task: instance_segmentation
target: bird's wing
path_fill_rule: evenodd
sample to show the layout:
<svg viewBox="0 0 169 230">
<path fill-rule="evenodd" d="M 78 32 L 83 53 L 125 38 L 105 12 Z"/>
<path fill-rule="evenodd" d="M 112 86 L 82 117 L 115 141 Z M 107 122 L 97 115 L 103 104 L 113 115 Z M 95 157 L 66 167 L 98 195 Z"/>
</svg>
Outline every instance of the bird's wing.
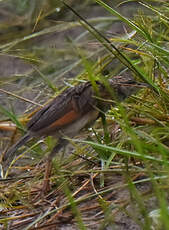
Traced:
<svg viewBox="0 0 169 230">
<path fill-rule="evenodd" d="M 84 114 L 88 112 L 92 109 L 93 102 L 94 104 L 96 100 L 92 95 L 93 95 L 93 91 L 90 83 L 89 82 L 82 84 L 81 84 L 65 91 L 54 99 L 48 104 L 38 111 L 31 119 L 28 123 L 27 127 L 29 131 L 33 132 L 37 132 L 44 129 L 49 127 L 54 128 L 59 128 L 64 126 L 75 121 L 77 119 L 83 114 Z"/>
</svg>

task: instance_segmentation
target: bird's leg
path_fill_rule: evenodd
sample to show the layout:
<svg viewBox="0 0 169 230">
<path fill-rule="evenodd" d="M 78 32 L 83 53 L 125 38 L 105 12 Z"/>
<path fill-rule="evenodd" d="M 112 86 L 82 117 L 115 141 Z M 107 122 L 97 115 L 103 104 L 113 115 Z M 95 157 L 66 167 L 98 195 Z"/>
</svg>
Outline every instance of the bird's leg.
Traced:
<svg viewBox="0 0 169 230">
<path fill-rule="evenodd" d="M 62 138 L 61 137 L 58 141 L 57 145 L 56 145 L 48 156 L 45 170 L 44 180 L 42 189 L 42 193 L 45 194 L 50 191 L 51 187 L 50 189 L 50 179 L 52 168 L 52 160 L 55 155 L 59 152 L 61 148 L 65 147 L 68 143 L 68 140 Z"/>
<path fill-rule="evenodd" d="M 42 189 L 42 194 L 47 194 L 47 192 L 49 192 L 51 188 L 50 185 L 50 179 L 52 168 L 52 159 L 47 158 L 47 162 L 45 167 L 45 171 L 43 184 Z"/>
</svg>

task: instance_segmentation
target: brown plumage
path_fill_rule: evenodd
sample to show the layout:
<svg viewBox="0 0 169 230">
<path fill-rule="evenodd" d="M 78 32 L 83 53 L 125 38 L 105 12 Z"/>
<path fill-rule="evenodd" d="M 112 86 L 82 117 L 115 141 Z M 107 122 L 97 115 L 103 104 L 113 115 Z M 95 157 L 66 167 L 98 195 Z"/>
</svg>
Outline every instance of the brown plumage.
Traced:
<svg viewBox="0 0 169 230">
<path fill-rule="evenodd" d="M 7 151 L 4 157 L 4 161 L 3 166 L 5 171 L 11 161 L 17 154 L 16 152 L 18 148 L 34 137 L 43 137 L 51 135 L 58 137 L 58 143 L 51 152 L 48 157 L 48 165 L 45 174 L 49 174 L 52 159 L 59 150 L 69 142 L 63 137 L 67 136 L 72 138 L 80 132 L 85 126 L 94 122 L 99 116 L 101 110 L 105 112 L 110 107 L 111 103 L 106 101 L 106 99 L 113 99 L 113 96 L 116 101 L 121 101 L 128 97 L 146 84 L 138 82 L 132 79 L 120 76 L 115 76 L 108 80 L 109 87 L 106 87 L 101 83 L 97 81 L 96 83 L 98 94 L 96 92 L 93 88 L 90 82 L 82 83 L 74 87 L 67 89 L 64 91 L 32 116 L 31 120 L 27 124 L 27 131 L 26 135 L 21 138 L 18 142 Z M 50 175 L 46 175 L 47 179 Z"/>
</svg>

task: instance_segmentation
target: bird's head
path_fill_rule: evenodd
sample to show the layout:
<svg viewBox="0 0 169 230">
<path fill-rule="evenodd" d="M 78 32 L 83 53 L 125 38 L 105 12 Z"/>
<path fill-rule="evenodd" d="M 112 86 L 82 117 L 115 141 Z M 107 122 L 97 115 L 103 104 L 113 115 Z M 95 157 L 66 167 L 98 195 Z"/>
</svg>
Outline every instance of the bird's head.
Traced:
<svg viewBox="0 0 169 230">
<path fill-rule="evenodd" d="M 130 96 L 135 93 L 140 89 L 148 86 L 146 83 L 139 82 L 130 77 L 119 76 L 115 76 L 108 80 L 109 84 L 109 87 L 112 91 L 112 96 L 114 96 L 116 100 L 122 101 L 129 97 Z"/>
</svg>

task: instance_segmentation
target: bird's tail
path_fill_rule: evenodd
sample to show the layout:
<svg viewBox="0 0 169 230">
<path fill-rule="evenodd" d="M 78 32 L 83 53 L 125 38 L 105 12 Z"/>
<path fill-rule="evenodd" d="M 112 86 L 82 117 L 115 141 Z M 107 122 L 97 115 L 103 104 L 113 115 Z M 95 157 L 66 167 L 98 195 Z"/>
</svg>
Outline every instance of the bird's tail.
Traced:
<svg viewBox="0 0 169 230">
<path fill-rule="evenodd" d="M 9 148 L 9 149 L 5 154 L 3 157 L 2 162 L 2 164 L 1 169 L 3 166 L 3 170 L 4 172 L 5 168 L 7 168 L 7 165 L 8 167 L 16 155 L 19 155 L 16 152 L 18 148 L 19 148 L 27 142 L 32 138 L 28 132 L 27 134 L 26 134 L 15 143 L 17 144 L 15 144 Z M 2 175 L 2 172 L 1 173 Z M 4 173 L 3 174 L 4 176 Z"/>
</svg>

